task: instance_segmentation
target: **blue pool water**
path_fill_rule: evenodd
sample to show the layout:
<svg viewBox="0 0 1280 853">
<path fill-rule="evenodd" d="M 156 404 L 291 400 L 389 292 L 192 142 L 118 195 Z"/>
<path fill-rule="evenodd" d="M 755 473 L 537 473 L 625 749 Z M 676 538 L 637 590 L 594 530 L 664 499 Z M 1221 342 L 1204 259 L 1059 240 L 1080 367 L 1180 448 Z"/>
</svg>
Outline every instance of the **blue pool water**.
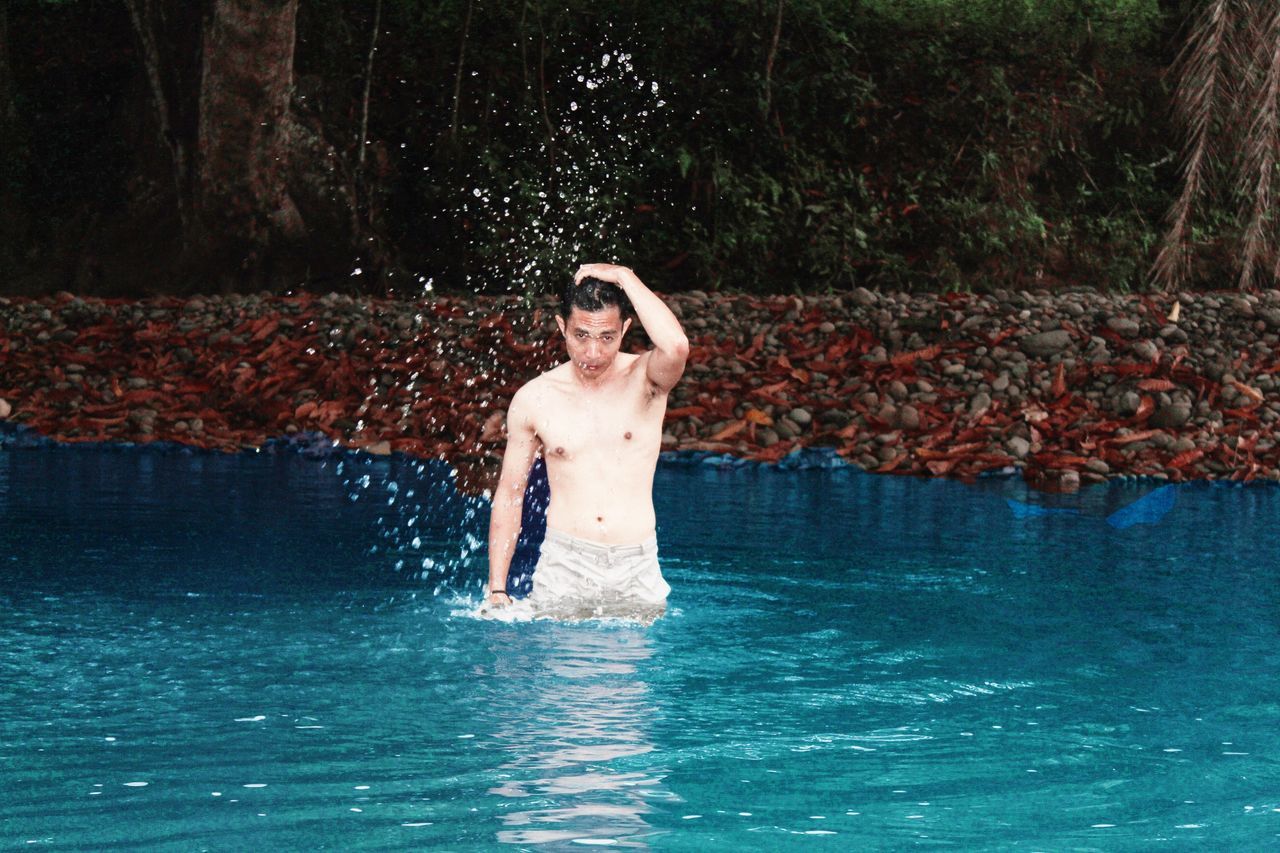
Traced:
<svg viewBox="0 0 1280 853">
<path fill-rule="evenodd" d="M 649 628 L 623 623 L 492 623 L 469 617 L 483 576 L 484 502 L 455 495 L 445 472 L 399 460 L 311 461 L 289 454 L 224 456 L 63 448 L 0 453 L 0 843 L 11 849 L 483 849 L 501 842 L 532 850 L 619 845 L 663 850 L 997 848 L 1126 850 L 1271 848 L 1280 834 L 1280 631 L 1274 532 L 1280 489 L 1183 486 L 1159 522 L 1116 528 L 1105 519 L 1151 491 L 1154 485 L 1117 485 L 1050 499 L 1010 479 L 967 485 L 831 471 L 788 472 L 663 465 L 656 482 L 662 560 L 673 589 L 669 614 Z"/>
</svg>

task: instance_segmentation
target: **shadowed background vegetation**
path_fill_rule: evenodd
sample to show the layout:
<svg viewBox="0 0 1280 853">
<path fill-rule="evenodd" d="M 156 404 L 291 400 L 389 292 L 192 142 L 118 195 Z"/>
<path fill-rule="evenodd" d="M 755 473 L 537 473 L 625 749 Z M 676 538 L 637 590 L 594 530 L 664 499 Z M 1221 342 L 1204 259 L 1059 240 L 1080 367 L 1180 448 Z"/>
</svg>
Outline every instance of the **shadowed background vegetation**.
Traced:
<svg viewBox="0 0 1280 853">
<path fill-rule="evenodd" d="M 438 289 L 536 290 L 584 260 L 617 259 L 665 288 L 824 291 L 864 286 L 938 290 L 1080 285 L 1115 289 L 1144 288 L 1181 181 L 1181 136 L 1172 123 L 1170 68 L 1199 3 L 1168 0 L 605 0 L 548 2 L 271 0 L 256 4 L 225 0 L 8 0 L 0 25 L 0 257 L 3 291 L 109 294 L 311 288 L 414 295 L 428 284 Z M 1200 287 L 1233 284 L 1229 246 L 1241 227 L 1230 199 L 1200 201 L 1180 238 L 1195 251 L 1181 280 Z"/>
</svg>

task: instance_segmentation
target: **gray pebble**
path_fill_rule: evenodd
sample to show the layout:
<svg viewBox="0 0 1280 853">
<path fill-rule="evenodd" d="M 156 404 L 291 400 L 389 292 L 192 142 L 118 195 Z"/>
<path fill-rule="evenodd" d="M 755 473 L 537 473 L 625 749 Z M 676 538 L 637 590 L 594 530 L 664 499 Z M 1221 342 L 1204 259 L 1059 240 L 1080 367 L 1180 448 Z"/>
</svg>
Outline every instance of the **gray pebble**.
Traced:
<svg viewBox="0 0 1280 853">
<path fill-rule="evenodd" d="M 1085 464 L 1085 468 L 1089 471 L 1099 474 L 1105 475 L 1110 473 L 1110 466 L 1104 460 L 1097 458 L 1090 458 Z"/>
<path fill-rule="evenodd" d="M 1153 361 L 1158 357 L 1160 350 L 1153 342 L 1144 339 L 1133 344 L 1132 349 L 1134 355 L 1143 360 L 1149 361 Z"/>
<path fill-rule="evenodd" d="M 1140 324 L 1131 319 L 1123 317 L 1112 317 L 1107 320 L 1106 325 L 1110 330 L 1125 337 L 1136 337 L 1140 331 Z"/>
<path fill-rule="evenodd" d="M 1192 415 L 1192 406 L 1189 401 L 1175 400 L 1169 404 L 1160 406 L 1152 415 L 1149 423 L 1153 428 L 1164 429 L 1176 429 L 1186 424 Z"/>
<path fill-rule="evenodd" d="M 1073 341 L 1069 332 L 1059 329 L 1026 336 L 1020 342 L 1021 350 L 1032 357 L 1046 358 L 1059 353 L 1068 348 Z"/>
</svg>

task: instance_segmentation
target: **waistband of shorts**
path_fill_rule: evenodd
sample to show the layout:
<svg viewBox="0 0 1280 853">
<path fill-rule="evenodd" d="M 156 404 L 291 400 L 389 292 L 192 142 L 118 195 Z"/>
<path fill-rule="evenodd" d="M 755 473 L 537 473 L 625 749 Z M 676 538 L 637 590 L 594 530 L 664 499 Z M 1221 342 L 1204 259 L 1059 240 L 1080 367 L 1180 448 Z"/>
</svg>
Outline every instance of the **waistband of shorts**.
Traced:
<svg viewBox="0 0 1280 853">
<path fill-rule="evenodd" d="M 610 545 L 572 536 L 547 527 L 544 541 L 554 543 L 575 552 L 597 555 L 607 555 L 612 557 L 635 556 L 658 553 L 656 535 L 638 544 L 618 545 Z"/>
</svg>

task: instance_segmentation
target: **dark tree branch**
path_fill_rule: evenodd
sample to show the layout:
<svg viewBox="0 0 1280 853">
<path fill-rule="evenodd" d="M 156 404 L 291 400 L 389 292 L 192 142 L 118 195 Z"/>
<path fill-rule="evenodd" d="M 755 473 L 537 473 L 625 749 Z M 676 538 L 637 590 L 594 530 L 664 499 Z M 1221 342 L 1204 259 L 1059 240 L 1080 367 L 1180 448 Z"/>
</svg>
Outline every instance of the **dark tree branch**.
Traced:
<svg viewBox="0 0 1280 853">
<path fill-rule="evenodd" d="M 15 125 L 17 121 L 16 105 L 14 95 L 9 54 L 8 13 L 8 0 L 0 0 L 0 133 Z"/>
<path fill-rule="evenodd" d="M 459 49 L 453 96 L 452 117 L 450 127 L 450 138 L 456 140 L 458 125 L 461 91 L 465 62 L 466 49 L 473 9 L 473 0 L 468 0 Z"/>
<path fill-rule="evenodd" d="M 6 152 L 6 162 L 0 164 L 0 232 L 6 235 L 5 239 L 0 239 L 0 263 L 8 270 L 20 253 L 19 246 L 27 218 L 13 190 L 7 173 L 15 161 L 21 161 L 25 156 L 25 147 L 21 143 L 21 138 L 9 51 L 8 10 L 8 0 L 0 0 L 0 151 Z"/>
<path fill-rule="evenodd" d="M 555 182 L 554 171 L 556 144 L 556 131 L 549 114 L 545 68 L 545 61 L 547 53 L 547 43 L 545 30 L 542 24 L 541 15 L 539 15 L 539 22 L 540 38 L 538 71 L 539 75 L 539 97 L 542 117 L 547 134 L 547 141 L 551 180 Z"/>
<path fill-rule="evenodd" d="M 518 27 L 520 36 L 521 66 L 524 84 L 524 91 L 527 97 L 531 90 L 531 85 L 528 65 L 526 23 L 529 4 L 528 0 L 525 0 L 522 4 L 522 9 Z"/>
<path fill-rule="evenodd" d="M 358 160 L 358 166 L 363 167 L 365 161 L 368 136 L 367 132 L 368 126 L 370 96 L 373 71 L 373 66 L 380 26 L 380 21 L 382 9 L 382 0 L 376 0 L 374 18 L 366 64 L 359 141 Z"/>
<path fill-rule="evenodd" d="M 164 76 L 173 73 L 171 69 L 166 69 L 161 57 L 157 38 L 152 20 L 154 16 L 150 0 L 125 0 L 131 21 L 141 47 L 144 67 L 153 102 L 161 148 L 169 151 L 171 156 L 175 196 L 183 233 L 187 233 L 190 222 L 190 199 L 187 190 L 190 180 L 188 152 L 183 140 L 173 127 L 171 107 L 163 83 Z"/>
<path fill-rule="evenodd" d="M 771 43 L 766 62 L 764 80 L 764 91 L 763 116 L 767 118 L 771 108 L 772 95 L 771 86 L 772 75 L 780 39 L 785 4 L 785 0 L 778 0 L 776 15 Z"/>
</svg>

